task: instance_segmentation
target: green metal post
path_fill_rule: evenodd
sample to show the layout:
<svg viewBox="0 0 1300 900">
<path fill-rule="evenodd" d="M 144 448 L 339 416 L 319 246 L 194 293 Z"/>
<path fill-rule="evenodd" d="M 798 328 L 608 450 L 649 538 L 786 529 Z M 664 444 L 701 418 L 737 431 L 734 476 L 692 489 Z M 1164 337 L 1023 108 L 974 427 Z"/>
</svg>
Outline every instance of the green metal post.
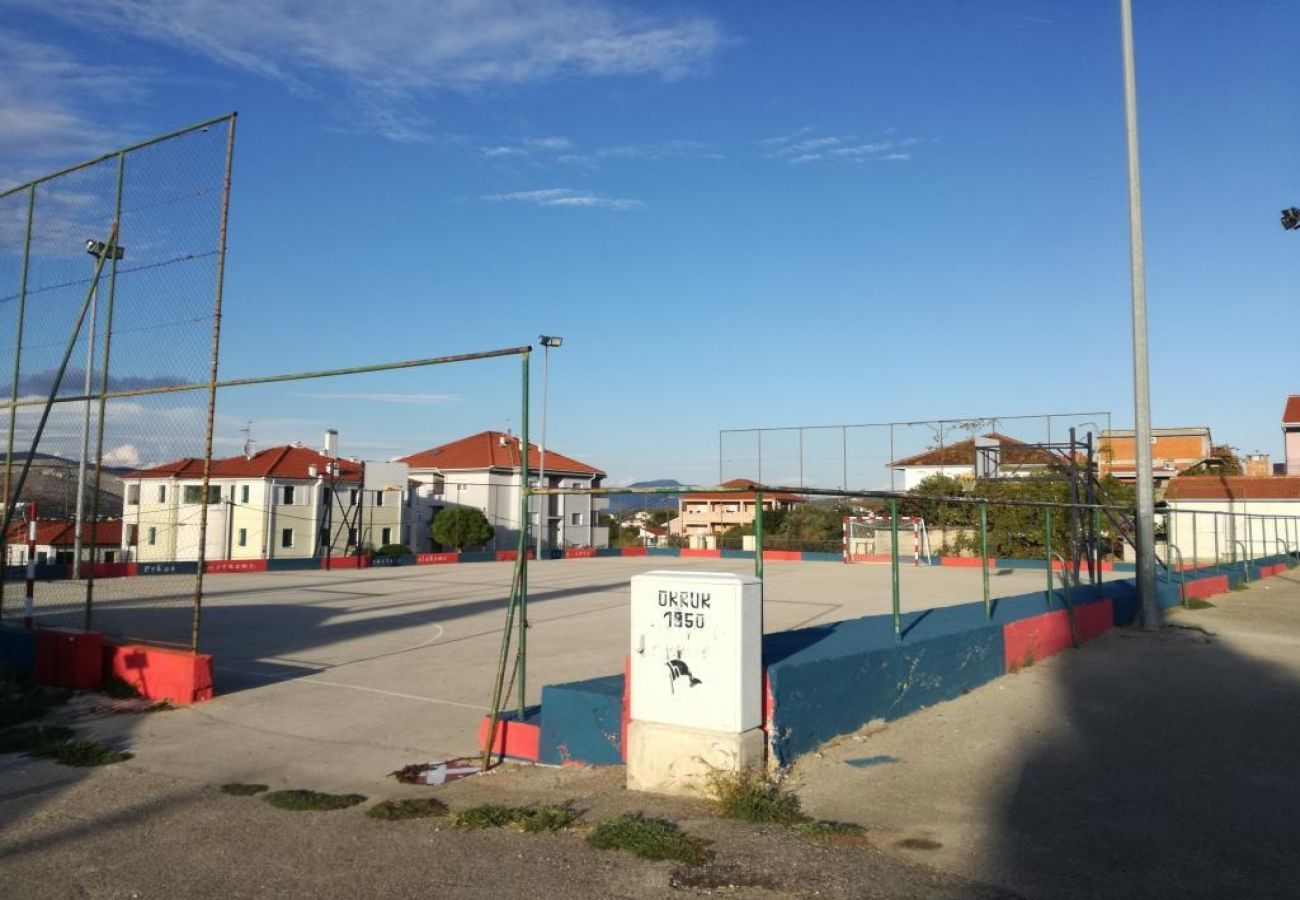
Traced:
<svg viewBox="0 0 1300 900">
<path fill-rule="evenodd" d="M 530 404 L 529 367 L 531 352 L 522 354 L 522 398 L 520 456 L 521 498 L 520 505 L 521 523 L 517 559 L 519 592 L 518 643 L 518 671 L 517 675 L 520 721 L 524 721 L 526 706 L 526 655 L 528 622 L 527 617 L 527 552 L 529 544 L 531 522 L 529 476 L 529 408 Z"/>
<path fill-rule="evenodd" d="M 18 401 L 21 370 L 21 357 L 25 315 L 26 289 L 28 277 L 36 188 L 33 184 L 29 189 L 28 204 L 17 308 L 11 397 L 14 404 Z M 4 487 L 4 495 L 0 499 L 7 509 L 16 506 L 19 499 L 15 493 L 11 496 L 14 449 L 14 440 L 16 428 L 16 406 L 11 405 L 9 412 Z M 6 540 L 7 529 L 0 531 L 0 614 L 3 609 L 4 570 L 7 560 Z"/>
<path fill-rule="evenodd" d="M 901 640 L 900 575 L 898 545 L 898 504 L 896 499 L 889 499 L 891 541 L 892 612 L 894 629 L 897 640 Z"/>
<path fill-rule="evenodd" d="M 1052 509 L 1048 507 L 1044 509 L 1045 515 L 1045 557 L 1047 572 L 1047 584 L 1046 601 L 1050 608 L 1053 599 L 1052 542 L 1053 537 L 1052 530 Z"/>
<path fill-rule="evenodd" d="M 979 507 L 980 537 L 980 549 L 982 572 L 983 598 L 986 620 L 991 618 L 992 610 L 989 575 L 988 540 L 987 509 L 987 501 L 982 501 Z"/>
</svg>

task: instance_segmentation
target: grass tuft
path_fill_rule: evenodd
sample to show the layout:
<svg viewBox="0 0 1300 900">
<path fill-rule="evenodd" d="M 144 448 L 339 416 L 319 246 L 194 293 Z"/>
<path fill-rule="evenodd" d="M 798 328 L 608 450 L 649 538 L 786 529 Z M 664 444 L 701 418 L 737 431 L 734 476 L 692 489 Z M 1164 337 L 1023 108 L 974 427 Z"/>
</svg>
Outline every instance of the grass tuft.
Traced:
<svg viewBox="0 0 1300 900">
<path fill-rule="evenodd" d="M 331 794 L 299 789 L 269 792 L 262 798 L 265 802 L 279 809 L 291 811 L 331 811 L 347 808 L 364 802 L 367 798 L 358 794 Z"/>
<path fill-rule="evenodd" d="M 770 778 L 759 768 L 751 768 L 736 773 L 719 771 L 712 772 L 708 780 L 709 788 L 723 817 L 751 822 L 791 825 L 810 822 L 809 817 L 802 812 L 799 798 L 778 780 Z"/>
<path fill-rule="evenodd" d="M 52 725 L 36 725 L 14 728 L 0 733 L 0 753 L 20 753 L 32 757 L 47 758 L 64 765 L 79 767 L 87 767 L 117 763 L 131 758 L 130 753 L 114 750 L 94 740 L 75 738 L 72 730 L 64 726 Z"/>
<path fill-rule="evenodd" d="M 117 676 L 110 676 L 101 682 L 98 692 L 114 699 L 137 699 L 143 696 L 135 685 Z"/>
<path fill-rule="evenodd" d="M 449 811 L 445 803 L 435 798 L 415 798 L 413 799 L 390 800 L 379 803 L 367 810 L 366 815 L 371 818 L 388 821 L 445 816 Z"/>
<path fill-rule="evenodd" d="M 1201 598 L 1188 598 L 1184 607 L 1190 610 L 1198 610 L 1214 608 L 1215 604 Z"/>
<path fill-rule="evenodd" d="M 620 815 L 601 820 L 588 835 L 587 841 L 598 849 L 625 850 L 645 859 L 656 860 L 675 860 L 694 865 L 701 865 L 710 861 L 713 855 L 706 842 L 683 833 L 675 823 L 661 819 L 647 818 L 637 815 Z"/>
<path fill-rule="evenodd" d="M 866 833 L 866 829 L 856 824 L 824 820 L 794 824 L 791 829 L 795 834 L 813 841 L 841 846 L 867 846 L 869 842 Z"/>
<path fill-rule="evenodd" d="M 50 709 L 66 702 L 70 696 L 70 691 L 39 684 L 32 680 L 5 675 L 0 677 L 0 728 L 6 727 L 41 717 Z"/>
<path fill-rule="evenodd" d="M 220 789 L 222 793 L 233 796 L 251 796 L 268 791 L 268 786 L 263 784 L 247 783 L 229 783 L 221 786 Z"/>
<path fill-rule="evenodd" d="M 456 811 L 451 814 L 451 827 L 467 830 L 507 827 L 528 833 L 562 830 L 572 824 L 578 817 L 578 812 L 567 806 L 509 807 L 488 804 Z"/>
</svg>

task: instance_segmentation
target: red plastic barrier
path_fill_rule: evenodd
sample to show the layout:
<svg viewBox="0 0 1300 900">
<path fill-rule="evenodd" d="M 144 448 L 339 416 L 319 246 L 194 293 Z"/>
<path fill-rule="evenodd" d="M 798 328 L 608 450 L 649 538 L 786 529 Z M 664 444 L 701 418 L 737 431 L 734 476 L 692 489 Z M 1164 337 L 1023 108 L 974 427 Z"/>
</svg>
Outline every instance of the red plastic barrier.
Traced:
<svg viewBox="0 0 1300 900">
<path fill-rule="evenodd" d="M 428 552 L 416 554 L 416 565 L 441 564 L 451 564 L 459 562 L 459 554 L 456 552 Z"/>
<path fill-rule="evenodd" d="M 105 643 L 102 650 L 102 670 L 105 676 L 115 676 L 135 686 L 142 696 L 154 700 L 165 700 L 172 703 L 186 705 L 210 699 L 213 695 L 212 664 L 210 655 L 132 644 L 120 645 Z"/>
<path fill-rule="evenodd" d="M 721 549 L 697 549 L 683 548 L 680 553 L 681 557 L 706 558 L 721 558 Z"/>
<path fill-rule="evenodd" d="M 492 749 L 493 755 L 500 755 L 535 762 L 539 759 L 540 735 L 540 726 L 534 723 L 520 722 L 508 719 L 498 719 L 496 733 Z M 480 723 L 478 735 L 478 744 L 480 751 L 486 749 L 491 718 L 485 716 Z"/>
<path fill-rule="evenodd" d="M 1198 598 L 1202 599 L 1228 592 L 1229 588 L 1229 580 L 1227 575 L 1220 575 L 1188 581 L 1184 589 L 1184 595 L 1185 599 Z"/>
<path fill-rule="evenodd" d="M 256 572 L 265 572 L 268 568 L 268 561 L 264 559 L 248 559 L 244 560 L 213 560 L 205 562 L 205 572 L 210 574 Z"/>
<path fill-rule="evenodd" d="M 564 551 L 564 558 L 569 559 L 577 559 L 594 558 L 597 550 L 593 547 L 581 547 L 579 548 L 569 548 Z"/>
<path fill-rule="evenodd" d="M 103 639 L 100 633 L 66 629 L 41 628 L 36 631 L 35 678 L 41 683 L 78 690 L 90 690 L 99 686 L 102 679 L 102 657 Z"/>
<path fill-rule="evenodd" d="M 802 561 L 802 553 L 799 551 L 763 550 L 763 556 L 764 560 L 786 561 L 793 561 L 797 562 Z"/>
<path fill-rule="evenodd" d="M 620 553 L 621 556 L 630 557 L 638 557 L 647 556 L 647 548 L 643 546 L 637 547 L 625 547 L 621 548 Z"/>
</svg>

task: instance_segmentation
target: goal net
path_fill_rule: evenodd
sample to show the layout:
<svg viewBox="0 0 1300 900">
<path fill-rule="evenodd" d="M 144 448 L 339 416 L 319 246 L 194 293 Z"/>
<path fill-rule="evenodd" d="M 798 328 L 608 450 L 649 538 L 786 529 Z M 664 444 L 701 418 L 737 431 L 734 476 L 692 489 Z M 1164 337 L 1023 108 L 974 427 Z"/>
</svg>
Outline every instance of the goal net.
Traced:
<svg viewBox="0 0 1300 900">
<path fill-rule="evenodd" d="M 861 516 L 846 516 L 843 520 L 843 559 L 845 563 L 891 563 L 893 531 L 889 517 L 869 514 Z M 898 521 L 898 554 L 900 559 L 910 559 L 914 565 L 931 564 L 931 549 L 924 519 L 917 517 L 900 517 Z"/>
</svg>

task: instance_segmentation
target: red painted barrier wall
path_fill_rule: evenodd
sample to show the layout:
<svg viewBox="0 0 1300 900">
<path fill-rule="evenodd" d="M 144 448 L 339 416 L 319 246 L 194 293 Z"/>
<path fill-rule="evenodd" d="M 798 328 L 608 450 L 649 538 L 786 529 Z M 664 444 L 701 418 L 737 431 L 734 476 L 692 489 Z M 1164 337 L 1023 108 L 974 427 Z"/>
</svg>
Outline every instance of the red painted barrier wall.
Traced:
<svg viewBox="0 0 1300 900">
<path fill-rule="evenodd" d="M 370 568 L 370 561 L 369 557 L 361 556 L 335 556 L 328 559 L 329 569 L 339 569 L 341 570 Z M 327 561 L 323 556 L 320 561 L 320 568 L 325 570 Z"/>
<path fill-rule="evenodd" d="M 212 662 L 211 655 L 132 644 L 118 644 L 104 643 L 102 653 L 102 665 L 105 676 L 112 675 L 130 683 L 146 698 L 185 705 L 210 699 L 213 695 Z"/>
<path fill-rule="evenodd" d="M 518 557 L 518 550 L 497 550 L 495 556 L 496 561 L 516 561 Z M 527 559 L 531 560 L 535 559 L 535 551 L 530 548 L 527 552 Z"/>
<path fill-rule="evenodd" d="M 694 558 L 721 558 L 721 550 L 717 549 L 697 549 L 683 548 L 680 552 L 681 557 L 685 558 L 689 557 Z"/>
<path fill-rule="evenodd" d="M 579 548 L 569 548 L 564 551 L 564 558 L 569 559 L 577 559 L 594 558 L 597 550 L 593 547 L 581 547 Z"/>
<path fill-rule="evenodd" d="M 499 755 L 536 762 L 539 758 L 540 736 L 540 725 L 531 723 L 522 723 L 506 719 L 499 719 L 491 754 Z M 490 724 L 490 717 L 484 717 L 479 724 L 478 743 L 480 751 L 486 749 Z"/>
<path fill-rule="evenodd" d="M 83 562 L 80 567 L 82 578 L 86 577 L 93 565 L 93 571 L 95 579 L 106 578 L 130 577 L 138 575 L 137 565 L 133 563 L 95 563 Z"/>
<path fill-rule="evenodd" d="M 939 558 L 939 565 L 947 567 L 980 568 L 983 564 L 982 559 L 977 557 L 957 557 L 945 556 Z M 996 567 L 996 560 L 990 558 L 988 562 L 991 568 Z"/>
<path fill-rule="evenodd" d="M 214 560 L 205 562 L 205 572 L 210 574 L 256 572 L 264 572 L 268 570 L 268 561 L 264 559 L 250 559 L 246 560 Z"/>
<path fill-rule="evenodd" d="M 1004 664 L 1007 672 L 1013 672 L 1023 667 L 1051 656 L 1073 645 L 1075 636 L 1080 644 L 1087 642 L 1113 626 L 1112 604 L 1108 599 L 1077 607 L 1074 611 L 1074 634 L 1072 635 L 1069 614 L 1066 610 L 1057 610 L 1007 624 L 1004 628 Z"/>
<path fill-rule="evenodd" d="M 797 551 L 763 550 L 763 556 L 764 560 L 784 561 L 793 561 L 798 562 L 803 560 L 802 553 Z"/>
<path fill-rule="evenodd" d="M 416 565 L 441 564 L 451 564 L 459 562 L 459 554 L 455 552 L 427 552 L 416 554 Z"/>
<path fill-rule="evenodd" d="M 1184 589 L 1184 597 L 1188 599 L 1195 598 L 1206 598 L 1227 592 L 1229 588 L 1229 580 L 1227 574 L 1188 581 Z"/>
<path fill-rule="evenodd" d="M 621 555 L 627 557 L 640 557 L 647 556 L 647 548 L 643 546 L 637 547 L 625 547 L 621 548 Z"/>
</svg>

